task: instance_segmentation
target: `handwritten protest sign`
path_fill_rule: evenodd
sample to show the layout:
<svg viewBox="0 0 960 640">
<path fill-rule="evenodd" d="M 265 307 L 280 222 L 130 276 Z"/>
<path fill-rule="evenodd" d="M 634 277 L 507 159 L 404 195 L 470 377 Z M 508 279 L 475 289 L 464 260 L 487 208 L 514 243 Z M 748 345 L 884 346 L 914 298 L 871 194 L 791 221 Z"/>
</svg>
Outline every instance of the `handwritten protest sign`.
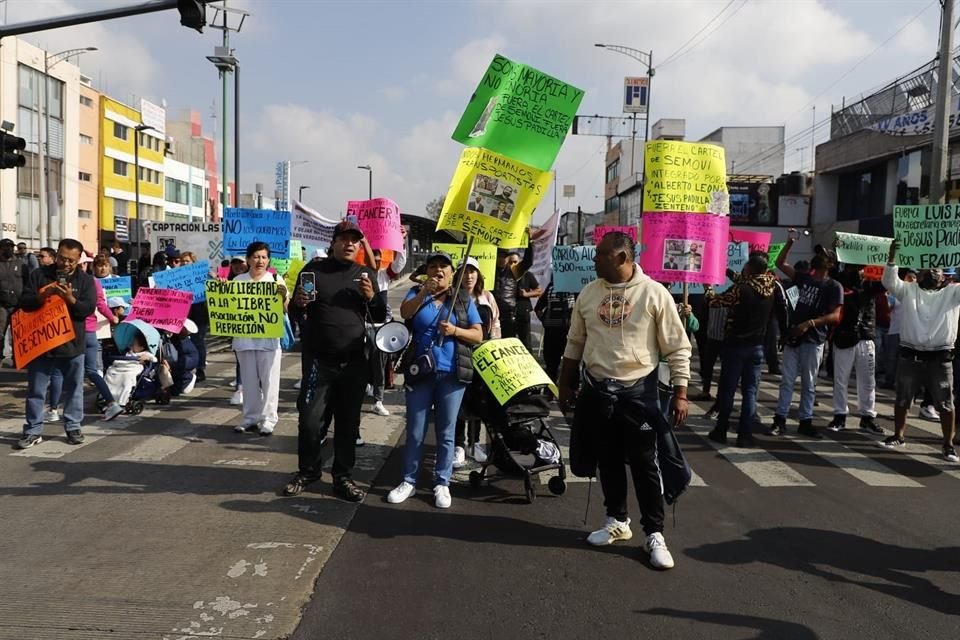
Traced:
<svg viewBox="0 0 960 640">
<path fill-rule="evenodd" d="M 621 232 L 627 234 L 633 243 L 637 245 L 638 239 L 638 230 L 636 226 L 598 226 L 594 228 L 593 239 L 593 244 L 598 245 L 607 233 L 616 232 Z"/>
<path fill-rule="evenodd" d="M 454 140 L 470 147 L 482 147 L 504 155 L 544 171 L 550 169 L 571 126 L 585 92 L 528 66 L 514 62 L 498 54 L 494 58 L 474 93 L 452 136 Z"/>
<path fill-rule="evenodd" d="M 161 289 L 168 289 L 188 292 L 192 294 L 194 303 L 204 302 L 205 298 L 205 291 L 204 284 L 209 277 L 210 268 L 208 261 L 202 260 L 192 264 L 156 272 L 152 276 L 154 286 Z"/>
<path fill-rule="evenodd" d="M 772 243 L 768 249 L 768 267 L 771 271 L 776 269 L 776 260 L 785 247 L 785 243 Z"/>
<path fill-rule="evenodd" d="M 553 175 L 485 149 L 467 148 L 462 154 L 444 202 L 436 229 L 450 229 L 474 236 L 478 241 L 499 246 L 518 246 L 535 208 L 545 194 Z"/>
<path fill-rule="evenodd" d="M 229 277 L 231 269 L 228 265 L 227 267 L 218 267 L 217 272 L 217 278 L 222 279 L 226 279 Z"/>
<path fill-rule="evenodd" d="M 901 242 L 897 255 L 897 261 L 900 266 L 918 269 L 935 268 L 948 268 L 960 266 L 960 205 L 956 204 L 941 205 L 895 206 L 893 216 L 895 237 Z"/>
<path fill-rule="evenodd" d="M 376 198 L 371 200 L 359 201 L 347 201 L 347 216 L 353 215 L 357 217 L 358 225 L 372 248 L 377 249 L 404 250 L 404 243 L 399 206 L 393 201 L 387 198 Z"/>
<path fill-rule="evenodd" d="M 772 235 L 770 232 L 761 232 L 736 229 L 731 227 L 729 234 L 729 241 L 734 243 L 745 242 L 749 243 L 749 252 L 759 251 L 767 252 L 771 243 Z"/>
<path fill-rule="evenodd" d="M 291 260 L 287 258 L 277 258 L 271 257 L 269 269 L 274 273 L 282 275 L 286 273 L 289 268 Z"/>
<path fill-rule="evenodd" d="M 749 244 L 745 242 L 729 242 L 727 248 L 727 269 L 731 270 L 740 274 L 749 258 L 749 254 L 751 250 Z M 703 294 L 705 290 L 705 285 L 701 283 L 688 283 L 687 289 L 688 295 L 696 295 Z M 727 277 L 724 283 L 713 287 L 716 294 L 723 293 L 733 286 L 733 282 Z M 683 291 L 683 284 L 675 282 L 671 284 L 670 290 L 672 294 L 682 295 Z"/>
<path fill-rule="evenodd" d="M 729 228 L 729 218 L 724 216 L 681 213 L 645 213 L 642 244 L 646 247 L 640 258 L 640 264 L 647 275 L 660 282 L 697 282 L 705 284 L 717 284 L 725 282 L 725 271 L 727 263 L 727 240 Z"/>
<path fill-rule="evenodd" d="M 596 252 L 596 246 L 554 246 L 552 254 L 553 260 L 553 288 L 555 293 L 579 293 L 587 283 L 588 284 L 597 278 L 595 270 L 594 259 Z"/>
<path fill-rule="evenodd" d="M 645 162 L 646 184 L 644 189 L 643 212 L 678 212 L 711 213 L 729 216 L 729 200 L 726 182 L 725 157 L 724 149 L 716 145 L 676 141 L 653 141 L 645 144 Z"/>
<path fill-rule="evenodd" d="M 128 276 L 115 277 L 99 279 L 99 282 L 107 299 L 114 297 L 120 297 L 126 302 L 130 301 L 132 297 L 132 278 Z"/>
<path fill-rule="evenodd" d="M 283 302 L 277 291 L 276 283 L 272 281 L 232 281 L 210 280 L 206 284 L 211 335 L 252 338 L 280 338 L 283 334 Z"/>
<path fill-rule="evenodd" d="M 33 311 L 16 310 L 11 317 L 11 336 L 16 368 L 22 369 L 38 357 L 64 344 L 73 340 L 76 336 L 66 303 L 57 295 L 46 298 L 40 309 Z"/>
<path fill-rule="evenodd" d="M 188 314 L 193 300 L 193 294 L 188 291 L 181 291 L 168 289 L 141 287 L 137 292 L 132 302 L 132 310 L 124 320 L 141 319 L 155 328 L 173 333 L 179 333 Z"/>
<path fill-rule="evenodd" d="M 309 252 L 318 248 L 328 249 L 332 242 L 333 230 L 337 222 L 324 218 L 314 211 L 299 203 L 295 203 L 291 216 L 291 222 L 290 235 L 292 239 L 300 241 L 302 247 L 306 247 Z M 297 254 L 291 250 L 293 257 L 300 257 L 302 254 Z"/>
<path fill-rule="evenodd" d="M 838 242 L 836 250 L 838 261 L 845 264 L 864 265 L 880 265 L 885 264 L 888 257 L 890 245 L 893 239 L 889 238 L 851 233 L 836 232 L 836 238 Z"/>
<path fill-rule="evenodd" d="M 289 258 L 289 242 L 291 238 L 291 212 L 259 209 L 226 208 L 222 222 L 224 249 L 230 255 L 244 255 L 248 245 L 255 241 L 265 242 L 270 248 L 272 256 L 279 258 Z"/>
<path fill-rule="evenodd" d="M 883 265 L 865 265 L 863 271 L 863 276 L 864 280 L 873 281 L 881 281 L 884 269 Z"/>
<path fill-rule="evenodd" d="M 474 243 L 471 249 L 470 256 L 477 260 L 482 275 L 485 281 L 485 289 L 492 290 L 495 281 L 496 271 L 497 247 L 486 244 Z M 450 255 L 455 268 L 463 262 L 466 244 L 434 243 L 431 251 L 442 251 Z"/>
<path fill-rule="evenodd" d="M 302 243 L 300 239 L 291 238 L 289 247 L 290 255 L 290 259 L 297 259 L 304 260 L 304 248 Z"/>
<path fill-rule="evenodd" d="M 558 393 L 556 387 L 537 362 L 518 339 L 513 338 L 486 341 L 476 348 L 473 354 L 473 364 L 476 371 L 501 405 L 505 404 L 519 392 L 537 385 L 548 385 L 554 394 Z"/>
<path fill-rule="evenodd" d="M 302 260 L 298 258 L 293 258 L 290 262 L 290 266 L 283 276 L 289 293 L 292 295 L 295 289 L 298 276 L 306 263 Z"/>
<path fill-rule="evenodd" d="M 163 251 L 167 246 L 174 246 L 181 252 L 189 251 L 195 254 L 198 260 L 209 260 L 211 264 L 217 264 L 224 258 L 223 245 L 223 232 L 220 222 L 166 222 L 144 221 L 145 235 L 150 243 L 153 252 Z"/>
</svg>

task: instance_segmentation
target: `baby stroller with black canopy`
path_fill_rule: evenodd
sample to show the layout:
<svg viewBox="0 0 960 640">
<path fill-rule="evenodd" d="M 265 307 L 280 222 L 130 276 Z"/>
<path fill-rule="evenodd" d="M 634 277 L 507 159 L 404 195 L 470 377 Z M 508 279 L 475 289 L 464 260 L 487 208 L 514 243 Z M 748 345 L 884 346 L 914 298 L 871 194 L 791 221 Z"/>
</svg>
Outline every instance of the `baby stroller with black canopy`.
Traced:
<svg viewBox="0 0 960 640">
<path fill-rule="evenodd" d="M 112 348 L 105 340 L 103 356 L 105 370 L 117 359 L 129 359 L 126 352 L 129 348 L 135 334 L 139 333 L 144 339 L 148 351 L 156 357 L 156 361 L 145 363 L 141 372 L 137 375 L 135 383 L 124 406 L 124 412 L 131 415 L 141 414 L 146 402 L 153 401 L 158 404 L 170 404 L 170 395 L 162 386 L 158 378 L 164 359 L 165 340 L 157 329 L 142 320 L 135 319 L 122 322 L 116 326 L 112 340 Z M 102 397 L 97 396 L 97 409 L 102 412 L 105 404 Z"/>
<path fill-rule="evenodd" d="M 469 476 L 470 484 L 475 489 L 481 487 L 484 481 L 503 476 L 523 478 L 526 498 L 530 504 L 536 499 L 535 479 L 537 475 L 551 470 L 559 473 L 548 480 L 548 488 L 554 495 L 562 495 L 566 490 L 566 468 L 558 443 L 545 420 L 550 415 L 550 397 L 546 394 L 547 385 L 538 385 L 519 392 L 504 405 L 500 405 L 490 390 L 484 386 L 482 397 L 475 408 L 485 426 L 490 439 L 490 448 L 487 459 L 479 471 L 472 471 Z M 487 471 L 494 466 L 499 473 Z"/>
</svg>

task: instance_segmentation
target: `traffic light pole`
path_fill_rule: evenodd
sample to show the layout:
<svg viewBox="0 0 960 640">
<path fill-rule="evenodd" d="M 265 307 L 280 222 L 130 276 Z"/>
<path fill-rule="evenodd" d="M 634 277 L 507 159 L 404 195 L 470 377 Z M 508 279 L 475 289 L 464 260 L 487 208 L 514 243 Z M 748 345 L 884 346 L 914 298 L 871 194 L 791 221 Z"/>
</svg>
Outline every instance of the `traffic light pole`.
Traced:
<svg viewBox="0 0 960 640">
<path fill-rule="evenodd" d="M 178 0 L 152 0 L 140 4 L 123 7 L 37 20 L 8 25 L 0 25 L 0 38 L 12 36 L 107 20 L 132 16 L 178 8 Z"/>
</svg>

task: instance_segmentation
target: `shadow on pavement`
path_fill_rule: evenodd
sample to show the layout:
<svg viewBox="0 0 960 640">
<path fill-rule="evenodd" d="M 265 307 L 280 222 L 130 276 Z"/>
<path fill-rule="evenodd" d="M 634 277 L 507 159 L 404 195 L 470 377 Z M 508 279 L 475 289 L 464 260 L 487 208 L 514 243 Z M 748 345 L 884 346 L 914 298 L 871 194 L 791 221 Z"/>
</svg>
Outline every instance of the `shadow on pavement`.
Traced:
<svg viewBox="0 0 960 640">
<path fill-rule="evenodd" d="M 754 629 L 758 631 L 757 635 L 751 636 L 749 640 L 816 640 L 820 637 L 811 629 L 801 624 L 768 618 L 737 614 L 705 611 L 686 611 L 662 607 L 635 611 L 637 613 L 656 616 L 663 616 L 694 621 L 700 623 L 747 629 Z M 709 637 L 704 633 L 703 637 Z"/>
<path fill-rule="evenodd" d="M 747 533 L 747 539 L 705 545 L 684 552 L 698 561 L 732 565 L 743 565 L 761 562 L 792 571 L 802 572 L 831 582 L 859 586 L 942 613 L 954 615 L 960 610 L 960 594 L 948 593 L 930 581 L 913 574 L 928 572 L 960 572 L 960 547 L 918 549 L 884 543 L 856 535 L 828 530 L 787 527 L 755 530 Z M 842 574 L 856 574 L 874 579 L 860 579 Z"/>
</svg>

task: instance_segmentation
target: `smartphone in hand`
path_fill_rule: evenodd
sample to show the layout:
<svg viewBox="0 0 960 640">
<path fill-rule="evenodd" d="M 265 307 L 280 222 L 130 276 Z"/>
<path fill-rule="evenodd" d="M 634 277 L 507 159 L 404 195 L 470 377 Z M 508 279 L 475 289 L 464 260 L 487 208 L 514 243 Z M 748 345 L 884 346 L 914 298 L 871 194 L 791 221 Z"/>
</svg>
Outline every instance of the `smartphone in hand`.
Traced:
<svg viewBox="0 0 960 640">
<path fill-rule="evenodd" d="M 315 273 L 308 272 L 308 273 L 300 273 L 300 286 L 304 294 L 308 301 L 312 302 L 316 300 L 316 292 Z"/>
</svg>

